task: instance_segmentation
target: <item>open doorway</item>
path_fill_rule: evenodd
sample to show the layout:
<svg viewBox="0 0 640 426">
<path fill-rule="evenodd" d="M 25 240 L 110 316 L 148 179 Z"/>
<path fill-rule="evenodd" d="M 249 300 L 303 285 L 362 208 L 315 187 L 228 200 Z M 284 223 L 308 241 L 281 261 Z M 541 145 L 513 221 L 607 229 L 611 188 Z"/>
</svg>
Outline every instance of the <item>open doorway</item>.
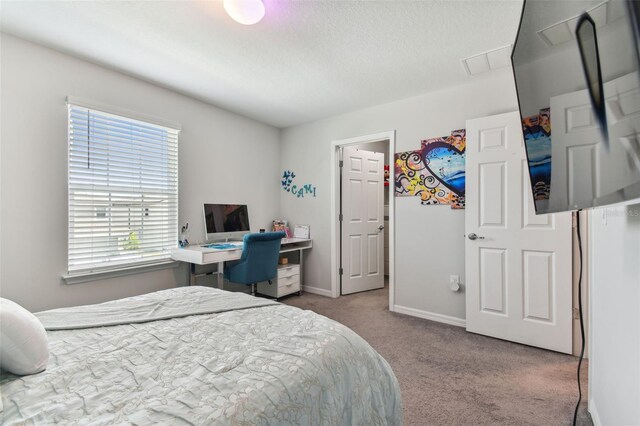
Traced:
<svg viewBox="0 0 640 426">
<path fill-rule="evenodd" d="M 390 175 L 393 168 L 393 155 L 395 148 L 395 133 L 394 131 L 335 141 L 332 144 L 332 222 L 332 297 L 344 294 L 382 287 L 387 283 L 389 287 L 389 306 L 392 311 L 394 296 L 394 207 L 392 179 L 385 179 L 385 170 Z M 377 185 L 381 185 L 378 193 Z"/>
</svg>

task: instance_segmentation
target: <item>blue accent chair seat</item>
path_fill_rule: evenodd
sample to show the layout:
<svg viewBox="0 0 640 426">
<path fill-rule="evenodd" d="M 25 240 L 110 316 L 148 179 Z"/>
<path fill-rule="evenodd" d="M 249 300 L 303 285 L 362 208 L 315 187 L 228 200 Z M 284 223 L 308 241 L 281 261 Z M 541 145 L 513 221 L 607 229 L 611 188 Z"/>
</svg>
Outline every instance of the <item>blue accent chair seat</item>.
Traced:
<svg viewBox="0 0 640 426">
<path fill-rule="evenodd" d="M 230 262 L 225 265 L 224 274 L 224 278 L 231 282 L 248 285 L 251 285 L 251 294 L 255 296 L 256 288 L 256 283 L 263 281 L 270 281 L 277 276 L 277 268 L 282 238 L 287 235 L 283 232 L 268 232 L 266 233 L 255 233 L 245 234 L 243 242 L 244 244 L 241 258 L 236 262 Z"/>
</svg>

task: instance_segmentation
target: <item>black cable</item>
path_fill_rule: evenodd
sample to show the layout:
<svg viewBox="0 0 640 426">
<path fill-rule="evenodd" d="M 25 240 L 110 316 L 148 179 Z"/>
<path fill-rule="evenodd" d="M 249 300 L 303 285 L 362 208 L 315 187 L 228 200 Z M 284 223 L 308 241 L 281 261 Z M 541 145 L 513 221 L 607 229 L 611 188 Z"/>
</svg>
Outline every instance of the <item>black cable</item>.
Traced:
<svg viewBox="0 0 640 426">
<path fill-rule="evenodd" d="M 583 258 L 580 225 L 580 214 L 581 210 L 576 211 L 576 230 L 579 255 L 579 270 L 578 293 L 578 303 L 579 317 L 581 336 L 581 348 L 577 370 L 577 378 L 579 397 L 575 407 L 573 419 L 573 425 L 576 425 L 578 411 L 582 396 L 580 380 L 580 372 L 585 349 L 585 336 L 582 307 L 582 280 Z"/>
</svg>

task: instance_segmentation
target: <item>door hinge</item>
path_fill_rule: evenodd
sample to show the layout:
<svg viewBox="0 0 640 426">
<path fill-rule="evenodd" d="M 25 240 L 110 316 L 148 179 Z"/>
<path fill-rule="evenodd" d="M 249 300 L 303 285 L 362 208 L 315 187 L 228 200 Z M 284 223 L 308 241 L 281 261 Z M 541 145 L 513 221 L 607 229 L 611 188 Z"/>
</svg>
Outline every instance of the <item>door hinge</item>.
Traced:
<svg viewBox="0 0 640 426">
<path fill-rule="evenodd" d="M 580 213 L 576 213 L 572 215 L 572 227 L 575 228 L 577 227 L 577 219 L 576 215 Z"/>
<path fill-rule="evenodd" d="M 344 163 L 343 159 L 342 161 L 341 159 L 339 162 L 339 167 L 342 168 Z"/>
<path fill-rule="evenodd" d="M 339 268 L 339 275 L 342 276 L 343 274 L 343 268 Z"/>
<path fill-rule="evenodd" d="M 339 218 L 338 218 L 341 223 L 343 220 L 343 215 L 341 212 L 339 215 Z"/>
</svg>

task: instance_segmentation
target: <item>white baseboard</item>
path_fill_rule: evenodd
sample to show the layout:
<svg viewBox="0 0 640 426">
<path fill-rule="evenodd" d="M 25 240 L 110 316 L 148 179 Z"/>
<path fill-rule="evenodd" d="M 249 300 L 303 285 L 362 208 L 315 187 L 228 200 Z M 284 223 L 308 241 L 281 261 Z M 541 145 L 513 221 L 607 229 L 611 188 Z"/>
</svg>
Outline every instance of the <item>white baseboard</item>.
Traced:
<svg viewBox="0 0 640 426">
<path fill-rule="evenodd" d="M 443 323 L 460 327 L 466 327 L 466 320 L 459 318 L 436 313 L 426 311 L 408 307 L 396 305 L 394 305 L 393 310 L 394 312 L 407 315 Z"/>
<path fill-rule="evenodd" d="M 593 400 L 594 399 L 589 399 L 588 404 L 588 410 L 591 416 L 594 426 L 601 426 L 602 424 L 600 420 L 596 406 Z"/>
<path fill-rule="evenodd" d="M 303 284 L 302 289 L 302 291 L 327 297 L 332 297 L 332 293 L 331 290 L 314 287 L 308 286 L 304 286 Z"/>
</svg>

